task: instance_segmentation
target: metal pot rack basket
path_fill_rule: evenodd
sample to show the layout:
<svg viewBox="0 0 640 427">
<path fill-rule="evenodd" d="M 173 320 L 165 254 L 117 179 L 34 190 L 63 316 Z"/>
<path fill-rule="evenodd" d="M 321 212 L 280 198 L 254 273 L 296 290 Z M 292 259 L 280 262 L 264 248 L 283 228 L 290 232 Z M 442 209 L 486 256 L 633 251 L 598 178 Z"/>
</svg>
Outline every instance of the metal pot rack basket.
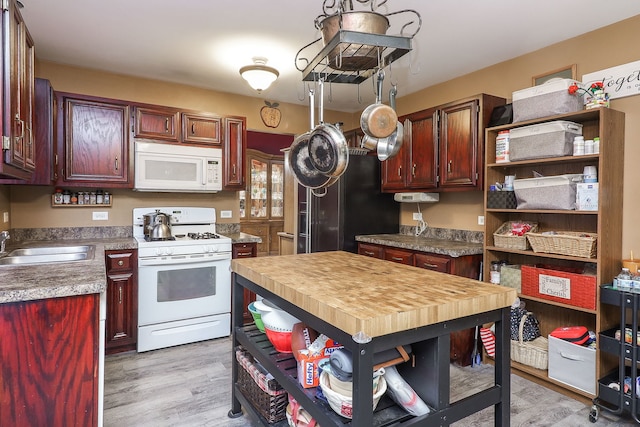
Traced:
<svg viewBox="0 0 640 427">
<path fill-rule="evenodd" d="M 396 36 L 366 33 L 344 30 L 339 30 L 329 43 L 327 43 L 313 59 L 309 60 L 303 56 L 315 44 L 322 41 L 318 39 L 302 48 L 296 55 L 295 61 L 296 67 L 303 75 L 303 81 L 318 81 L 322 78 L 325 82 L 334 83 L 359 84 L 371 77 L 378 68 L 384 68 L 411 51 L 411 37 Z M 330 53 L 339 46 L 342 53 L 355 51 L 361 63 L 358 70 L 353 71 L 347 70 L 339 70 L 331 67 Z M 302 69 L 300 63 L 307 63 Z"/>
</svg>

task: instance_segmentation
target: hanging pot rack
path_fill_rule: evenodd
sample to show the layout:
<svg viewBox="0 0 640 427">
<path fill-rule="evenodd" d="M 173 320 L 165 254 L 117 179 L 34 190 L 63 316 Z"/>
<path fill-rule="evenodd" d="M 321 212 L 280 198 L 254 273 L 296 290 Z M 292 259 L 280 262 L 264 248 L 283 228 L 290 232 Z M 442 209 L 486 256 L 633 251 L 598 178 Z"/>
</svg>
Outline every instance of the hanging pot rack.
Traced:
<svg viewBox="0 0 640 427">
<path fill-rule="evenodd" d="M 377 70 L 386 67 L 411 51 L 412 47 L 411 43 L 413 38 L 421 28 L 422 22 L 419 13 L 413 10 L 403 10 L 382 15 L 376 12 L 376 8 L 384 4 L 387 0 L 377 3 L 373 0 L 357 0 L 362 4 L 371 3 L 371 12 L 361 12 L 353 11 L 352 1 L 331 2 L 329 6 L 326 0 L 323 5 L 323 14 L 316 18 L 315 23 L 316 28 L 320 29 L 322 23 L 337 18 L 339 26 L 335 34 L 329 41 L 325 40 L 324 45 L 318 53 L 313 55 L 318 45 L 323 46 L 323 39 L 319 38 L 301 48 L 297 53 L 295 59 L 295 67 L 302 72 L 302 81 L 316 81 L 322 79 L 328 83 L 336 83 L 359 84 L 371 77 Z M 374 15 L 388 22 L 387 17 L 408 12 L 417 16 L 417 29 L 408 36 L 404 35 L 406 28 L 415 23 L 416 21 L 411 21 L 403 25 L 400 31 L 401 36 L 358 31 L 352 31 L 352 28 L 343 29 L 343 18 L 355 13 Z M 349 67 L 341 67 L 342 59 L 349 63 Z M 338 6 L 336 13 L 329 13 L 330 8 Z M 370 16 L 364 19 L 374 18 Z"/>
</svg>

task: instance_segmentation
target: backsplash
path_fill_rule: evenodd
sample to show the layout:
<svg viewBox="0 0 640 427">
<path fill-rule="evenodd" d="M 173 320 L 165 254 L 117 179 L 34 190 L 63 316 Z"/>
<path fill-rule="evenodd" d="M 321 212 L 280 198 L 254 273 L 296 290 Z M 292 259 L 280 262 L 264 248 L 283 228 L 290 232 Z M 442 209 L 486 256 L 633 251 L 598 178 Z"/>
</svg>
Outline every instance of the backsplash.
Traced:
<svg viewBox="0 0 640 427">
<path fill-rule="evenodd" d="M 133 238 L 133 233 L 132 226 L 102 226 L 100 227 L 62 227 L 40 228 L 18 228 L 9 230 L 12 242 L 47 240 L 91 239 L 104 239 Z M 220 223 L 216 225 L 216 230 L 219 234 L 226 235 L 240 232 L 240 223 Z"/>
<path fill-rule="evenodd" d="M 480 231 L 460 230 L 454 229 L 438 228 L 432 227 L 427 227 L 420 235 L 419 237 L 468 242 L 475 243 L 483 243 L 484 237 L 484 233 Z M 411 235 L 415 235 L 416 227 L 414 226 L 400 225 L 400 234 Z"/>
</svg>

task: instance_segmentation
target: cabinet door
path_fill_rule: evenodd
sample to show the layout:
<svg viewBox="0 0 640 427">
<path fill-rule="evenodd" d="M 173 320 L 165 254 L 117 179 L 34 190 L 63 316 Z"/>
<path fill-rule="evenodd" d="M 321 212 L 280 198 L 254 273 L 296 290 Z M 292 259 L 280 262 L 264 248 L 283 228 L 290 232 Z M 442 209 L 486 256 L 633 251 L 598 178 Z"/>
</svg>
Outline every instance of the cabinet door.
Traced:
<svg viewBox="0 0 640 427">
<path fill-rule="evenodd" d="M 478 101 L 475 100 L 442 109 L 440 123 L 440 165 L 439 169 L 440 179 L 440 188 L 473 187 L 477 186 L 479 175 L 478 166 Z"/>
<path fill-rule="evenodd" d="M 227 117 L 224 122 L 225 124 L 225 131 L 223 157 L 223 166 L 224 170 L 223 177 L 223 188 L 226 190 L 239 189 L 244 189 L 246 184 L 245 177 L 246 127 L 246 119 L 241 117 Z"/>
<path fill-rule="evenodd" d="M 135 116 L 134 137 L 138 138 L 159 139 L 168 141 L 179 142 L 180 120 L 180 111 L 168 108 L 151 108 L 139 106 L 135 108 Z"/>
<path fill-rule="evenodd" d="M 394 248 L 384 248 L 384 259 L 386 260 L 404 264 L 409 265 L 414 265 L 414 251 L 405 250 Z"/>
<path fill-rule="evenodd" d="M 279 238 L 278 233 L 284 231 L 284 221 L 278 221 L 276 222 L 270 222 L 269 229 L 269 255 L 279 255 Z"/>
<path fill-rule="evenodd" d="M 450 259 L 445 257 L 438 256 L 429 254 L 416 253 L 415 258 L 415 266 L 431 270 L 445 273 L 449 273 L 450 271 L 449 267 L 450 263 Z"/>
<path fill-rule="evenodd" d="M 124 351 L 135 350 L 137 343 L 137 308 L 138 304 L 137 279 L 137 251 L 105 251 L 107 275 L 107 294 L 106 335 L 106 354 L 111 354 Z"/>
<path fill-rule="evenodd" d="M 270 183 L 271 187 L 270 210 L 271 208 L 270 217 L 273 219 L 282 219 L 284 216 L 284 165 L 282 161 L 274 161 L 271 162 L 271 179 Z"/>
<path fill-rule="evenodd" d="M 218 146 L 222 145 L 221 131 L 222 119 L 218 117 L 199 114 L 182 113 L 182 142 L 186 143 L 203 144 Z"/>
<path fill-rule="evenodd" d="M 252 242 L 250 243 L 236 243 L 232 244 L 232 258 L 234 259 L 238 258 L 257 257 L 257 243 Z M 252 302 L 256 300 L 256 294 L 248 289 L 243 287 L 243 323 L 249 323 L 253 321 L 253 318 L 251 314 L 248 310 L 248 305 Z"/>
<path fill-rule="evenodd" d="M 437 144 L 438 140 L 437 129 L 438 111 L 433 108 L 408 116 L 404 125 L 406 129 L 409 145 L 408 156 L 405 157 L 406 165 L 405 180 L 407 188 L 414 189 L 428 189 L 437 187 Z"/>
<path fill-rule="evenodd" d="M 73 182 L 101 184 L 124 184 L 118 186 L 127 187 L 129 178 L 129 150 L 128 129 L 129 105 L 105 99 L 85 97 L 70 97 L 62 94 L 63 101 L 58 101 L 58 109 L 63 108 L 64 150 L 64 161 L 63 186 Z"/>
<path fill-rule="evenodd" d="M 404 190 L 405 186 L 405 176 L 407 171 L 405 158 L 409 158 L 410 144 L 411 144 L 407 137 L 408 133 L 406 127 L 408 122 L 405 122 L 405 138 L 403 142 L 403 145 L 396 156 L 389 158 L 385 161 L 381 162 L 381 187 L 382 191 Z"/>
<path fill-rule="evenodd" d="M 29 34 L 15 1 L 8 1 L 6 5 L 6 10 L 3 14 L 2 36 L 4 41 L 2 54 L 4 66 L 3 79 L 3 90 L 4 96 L 2 124 L 1 129 L 3 137 L 2 145 L 3 157 L 0 163 L 0 175 L 22 179 L 28 179 L 35 167 L 35 149 L 33 135 L 34 73 L 34 47 L 33 40 Z"/>
<path fill-rule="evenodd" d="M 384 259 L 384 249 L 382 246 L 369 244 L 365 243 L 358 243 L 358 254 L 372 257 L 380 259 Z"/>
<path fill-rule="evenodd" d="M 99 323 L 99 294 L 46 299 L 42 300 L 0 304 L 0 361 L 0 375 L 3 390 L 0 402 L 1 425 L 10 426 L 96 426 L 98 405 Z"/>
<path fill-rule="evenodd" d="M 256 236 L 261 238 L 262 242 L 257 244 L 257 256 L 267 256 L 269 253 L 269 225 L 261 222 L 253 223 L 242 222 L 240 228 L 242 232 Z"/>
</svg>

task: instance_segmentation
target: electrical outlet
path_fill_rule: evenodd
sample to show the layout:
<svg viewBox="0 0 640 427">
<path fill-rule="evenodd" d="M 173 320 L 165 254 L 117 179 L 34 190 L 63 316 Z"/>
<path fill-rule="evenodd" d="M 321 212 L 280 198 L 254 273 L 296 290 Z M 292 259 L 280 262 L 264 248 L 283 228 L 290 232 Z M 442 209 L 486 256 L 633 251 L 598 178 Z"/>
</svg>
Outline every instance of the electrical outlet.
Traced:
<svg viewBox="0 0 640 427">
<path fill-rule="evenodd" d="M 222 210 L 220 213 L 220 217 L 223 218 L 232 218 L 232 211 L 228 210 Z"/>
<path fill-rule="evenodd" d="M 92 215 L 92 219 L 95 220 L 108 220 L 108 212 L 93 212 Z"/>
<path fill-rule="evenodd" d="M 477 219 L 478 225 L 484 225 L 485 223 L 485 217 L 481 215 L 479 216 L 478 217 L 478 221 Z"/>
<path fill-rule="evenodd" d="M 417 221 L 421 221 L 423 220 L 421 212 L 414 212 L 413 215 L 413 220 Z"/>
<path fill-rule="evenodd" d="M 3 222 L 8 223 L 9 221 L 9 212 L 4 212 L 3 215 Z"/>
</svg>

